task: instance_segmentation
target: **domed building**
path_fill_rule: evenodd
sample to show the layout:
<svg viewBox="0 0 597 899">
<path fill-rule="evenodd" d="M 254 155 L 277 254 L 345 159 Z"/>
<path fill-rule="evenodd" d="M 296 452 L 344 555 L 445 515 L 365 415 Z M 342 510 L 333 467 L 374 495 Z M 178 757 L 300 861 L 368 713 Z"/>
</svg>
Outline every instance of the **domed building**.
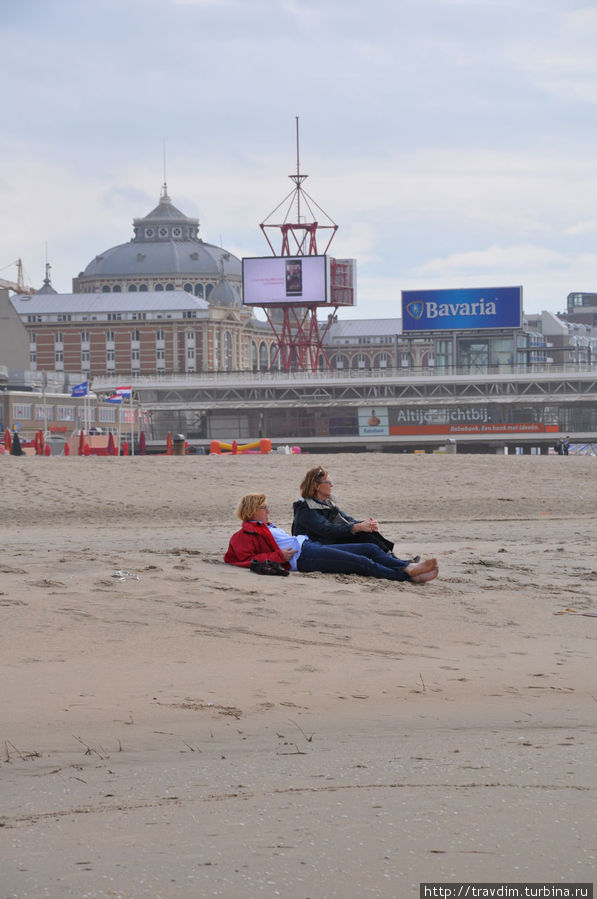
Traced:
<svg viewBox="0 0 597 899">
<path fill-rule="evenodd" d="M 72 294 L 59 294 L 52 288 L 48 272 L 42 288 L 33 295 L 15 297 L 12 301 L 29 333 L 31 369 L 80 373 L 85 377 L 245 371 L 267 370 L 276 355 L 276 339 L 269 325 L 256 319 L 251 308 L 242 304 L 242 267 L 239 259 L 224 249 L 201 240 L 198 220 L 185 215 L 173 205 L 164 183 L 157 207 L 144 217 L 133 219 L 134 237 L 129 241 L 99 253 L 74 280 Z"/>
<path fill-rule="evenodd" d="M 113 247 L 96 256 L 73 282 L 73 292 L 138 292 L 184 290 L 198 297 L 209 300 L 211 292 L 222 279 L 236 291 L 233 305 L 241 306 L 242 277 L 240 260 L 224 249 L 205 242 L 199 236 L 199 221 L 184 214 L 173 205 L 164 183 L 158 205 L 147 216 L 133 220 L 134 236 L 130 242 Z"/>
</svg>

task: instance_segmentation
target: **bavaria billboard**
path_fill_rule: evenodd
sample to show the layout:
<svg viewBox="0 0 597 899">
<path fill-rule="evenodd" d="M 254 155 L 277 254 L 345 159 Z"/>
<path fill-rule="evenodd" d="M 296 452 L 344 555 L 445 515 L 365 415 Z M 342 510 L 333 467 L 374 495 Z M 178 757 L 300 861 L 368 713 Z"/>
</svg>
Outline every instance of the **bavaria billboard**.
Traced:
<svg viewBox="0 0 597 899">
<path fill-rule="evenodd" d="M 402 291 L 402 312 L 403 332 L 414 332 L 442 330 L 472 330 L 504 328 L 520 328 L 522 321 L 522 287 L 503 287 Z"/>
</svg>

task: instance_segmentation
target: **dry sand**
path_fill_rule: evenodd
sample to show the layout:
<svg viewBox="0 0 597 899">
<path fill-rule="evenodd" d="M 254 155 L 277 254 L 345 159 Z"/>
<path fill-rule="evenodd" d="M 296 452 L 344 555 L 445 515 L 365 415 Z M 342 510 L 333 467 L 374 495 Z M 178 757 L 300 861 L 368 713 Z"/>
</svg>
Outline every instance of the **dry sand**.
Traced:
<svg viewBox="0 0 597 899">
<path fill-rule="evenodd" d="M 325 455 L 339 504 L 354 515 L 375 515 L 401 554 L 438 555 L 441 577 L 425 587 L 317 574 L 268 579 L 221 563 L 242 492 L 266 491 L 275 521 L 288 529 L 298 483 L 317 456 L 142 458 L 0 458 L 2 484 L 1 637 L 1 717 L 0 899 L 84 897 L 197 897 L 314 899 L 419 896 L 419 882 L 592 882 L 597 857 L 596 664 L 597 617 L 553 613 L 567 608 L 597 612 L 597 458 L 392 455 Z M 138 579 L 113 577 L 116 571 L 132 572 Z"/>
</svg>

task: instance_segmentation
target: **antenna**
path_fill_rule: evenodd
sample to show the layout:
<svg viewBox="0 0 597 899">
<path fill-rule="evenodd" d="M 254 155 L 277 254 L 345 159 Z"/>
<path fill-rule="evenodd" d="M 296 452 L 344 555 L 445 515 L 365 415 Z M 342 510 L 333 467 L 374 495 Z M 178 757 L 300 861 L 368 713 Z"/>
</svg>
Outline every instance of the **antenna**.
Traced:
<svg viewBox="0 0 597 899">
<path fill-rule="evenodd" d="M 163 181 L 162 192 L 161 196 L 166 199 L 168 195 L 167 188 L 166 165 L 166 142 L 163 138 Z"/>
</svg>

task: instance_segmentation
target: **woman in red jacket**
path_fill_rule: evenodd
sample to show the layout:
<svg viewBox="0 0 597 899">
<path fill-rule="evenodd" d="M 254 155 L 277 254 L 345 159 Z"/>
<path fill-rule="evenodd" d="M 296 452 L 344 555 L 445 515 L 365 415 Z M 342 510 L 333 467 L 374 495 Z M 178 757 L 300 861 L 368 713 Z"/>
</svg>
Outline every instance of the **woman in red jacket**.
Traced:
<svg viewBox="0 0 597 899">
<path fill-rule="evenodd" d="M 278 562 L 287 569 L 303 572 L 317 571 L 327 573 L 359 574 L 365 576 L 418 583 L 424 583 L 438 576 L 438 560 L 434 558 L 417 563 L 406 563 L 387 554 L 373 544 L 353 544 L 323 545 L 311 540 L 305 535 L 292 536 L 270 522 L 268 505 L 264 494 L 248 494 L 242 498 L 236 513 L 243 523 L 241 529 L 232 536 L 224 559 L 226 563 L 248 568 L 253 560 L 260 562 Z"/>
</svg>

